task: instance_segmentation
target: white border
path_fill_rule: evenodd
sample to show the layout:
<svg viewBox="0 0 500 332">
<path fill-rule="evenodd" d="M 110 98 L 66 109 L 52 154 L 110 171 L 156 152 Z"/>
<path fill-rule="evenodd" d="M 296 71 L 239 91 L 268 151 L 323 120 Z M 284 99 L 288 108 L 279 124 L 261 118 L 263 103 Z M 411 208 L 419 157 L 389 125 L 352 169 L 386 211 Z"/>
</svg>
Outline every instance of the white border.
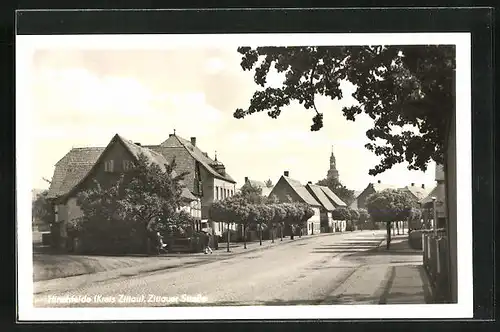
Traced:
<svg viewBox="0 0 500 332">
<path fill-rule="evenodd" d="M 250 34 L 188 35 L 86 35 L 16 36 L 16 97 L 17 115 L 16 132 L 17 192 L 18 279 L 19 321 L 130 320 L 202 320 L 225 319 L 369 319 L 391 318 L 398 319 L 423 318 L 473 318 L 472 248 L 471 137 L 471 43 L 470 33 L 402 33 L 398 34 Z M 31 208 L 28 207 L 31 201 L 31 167 L 36 167 L 31 161 L 31 113 L 29 88 L 31 79 L 29 67 L 35 49 L 77 48 L 94 49 L 170 49 L 182 47 L 236 47 L 240 46 L 361 45 L 378 45 L 409 45 L 456 44 L 457 86 L 457 114 L 456 118 L 457 156 L 457 205 L 460 209 L 457 219 L 458 300 L 458 304 L 422 305 L 374 305 L 293 306 L 279 307 L 262 306 L 242 307 L 135 308 L 34 308 L 32 301 L 33 288 L 31 222 Z"/>
</svg>

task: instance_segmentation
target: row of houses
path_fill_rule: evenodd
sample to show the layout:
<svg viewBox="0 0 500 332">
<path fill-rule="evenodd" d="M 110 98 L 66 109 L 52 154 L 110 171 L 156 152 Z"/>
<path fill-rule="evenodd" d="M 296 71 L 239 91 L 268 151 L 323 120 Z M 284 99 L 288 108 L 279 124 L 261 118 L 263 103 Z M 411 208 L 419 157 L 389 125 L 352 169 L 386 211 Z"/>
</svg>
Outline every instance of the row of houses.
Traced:
<svg viewBox="0 0 500 332">
<path fill-rule="evenodd" d="M 55 237 L 63 239 L 67 237 L 66 226 L 69 221 L 79 218 L 83 215 L 76 198 L 79 193 L 93 186 L 95 180 L 104 185 L 114 183 L 122 173 L 130 170 L 133 163 L 143 153 L 151 162 L 163 167 L 175 158 L 177 172 L 187 172 L 183 182 L 185 186 L 182 194 L 183 202 L 182 209 L 191 214 L 195 220 L 194 230 L 210 229 L 220 237 L 228 225 L 211 221 L 209 217 L 209 209 L 214 201 L 233 196 L 238 190 L 236 182 L 227 172 L 225 166 L 215 155 L 213 159 L 197 145 L 196 137 L 191 137 L 189 141 L 177 135 L 174 131 L 166 140 L 158 145 L 146 145 L 128 140 L 117 133 L 105 147 L 93 147 L 73 148 L 60 160 L 56 163 L 54 172 L 47 196 L 53 203 L 55 218 L 51 230 Z M 304 185 L 300 182 L 290 177 L 289 171 L 285 171 L 273 187 L 263 182 L 245 178 L 245 182 L 261 188 L 264 196 L 274 195 L 283 202 L 290 198 L 296 202 L 302 202 L 311 206 L 316 214 L 307 223 L 307 234 L 314 234 L 328 228 L 339 231 L 345 231 L 346 226 L 345 221 L 334 221 L 331 214 L 336 208 L 348 206 L 327 187 L 315 185 L 310 182 Z M 364 202 L 369 195 L 384 188 L 380 183 L 368 185 L 366 189 L 357 196 L 354 202 L 350 202 L 350 206 L 354 208 L 364 207 Z M 417 189 L 413 185 L 405 188 L 413 194 L 420 196 L 425 188 Z M 331 168 L 335 170 L 335 160 L 332 151 Z M 231 229 L 236 230 L 236 225 L 231 225 Z M 338 172 L 328 172 L 338 176 Z M 59 241 L 63 246 L 66 241 Z"/>
<path fill-rule="evenodd" d="M 299 202 L 307 204 L 314 210 L 314 216 L 309 219 L 306 228 L 306 233 L 311 234 L 320 233 L 322 229 L 326 230 L 329 228 L 335 231 L 345 231 L 346 225 L 345 221 L 337 221 L 332 219 L 332 213 L 336 208 L 348 206 L 338 196 L 325 186 L 313 185 L 311 181 L 304 185 L 301 182 L 290 177 L 290 171 L 285 171 L 273 187 L 269 187 L 263 182 L 252 180 L 246 177 L 244 182 L 262 189 L 262 195 L 267 197 L 276 196 L 280 201 L 285 202 L 290 199 L 294 202 Z"/>
</svg>

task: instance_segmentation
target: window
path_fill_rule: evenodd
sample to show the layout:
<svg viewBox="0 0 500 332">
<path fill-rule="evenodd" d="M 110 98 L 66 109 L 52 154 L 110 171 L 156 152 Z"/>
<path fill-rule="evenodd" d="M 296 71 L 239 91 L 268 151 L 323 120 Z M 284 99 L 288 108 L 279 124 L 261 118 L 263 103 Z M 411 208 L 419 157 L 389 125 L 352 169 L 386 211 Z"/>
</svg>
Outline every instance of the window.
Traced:
<svg viewBox="0 0 500 332">
<path fill-rule="evenodd" d="M 132 161 L 128 160 L 123 160 L 123 171 L 127 171 L 132 169 L 133 167 L 134 166 Z"/>
<path fill-rule="evenodd" d="M 108 172 L 113 172 L 114 170 L 114 162 L 113 160 L 110 160 L 106 161 L 104 165 L 105 167 L 105 171 Z"/>
</svg>

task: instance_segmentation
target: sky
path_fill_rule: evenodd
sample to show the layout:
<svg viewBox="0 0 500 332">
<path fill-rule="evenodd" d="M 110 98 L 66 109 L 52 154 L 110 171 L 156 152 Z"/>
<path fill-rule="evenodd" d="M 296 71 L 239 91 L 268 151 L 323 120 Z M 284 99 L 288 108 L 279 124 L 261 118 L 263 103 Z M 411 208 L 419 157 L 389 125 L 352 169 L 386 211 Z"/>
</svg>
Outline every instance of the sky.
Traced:
<svg viewBox="0 0 500 332">
<path fill-rule="evenodd" d="M 233 46 L 217 45 L 210 46 L 145 49 L 130 44 L 130 49 L 87 48 L 83 46 L 53 47 L 37 47 L 26 60 L 31 80 L 26 94 L 30 100 L 32 129 L 31 134 L 33 157 L 32 182 L 33 188 L 49 188 L 44 178 L 51 180 L 55 164 L 73 147 L 106 146 L 116 132 L 129 140 L 147 145 L 161 144 L 175 128 L 177 135 L 185 138 L 196 137 L 198 146 L 213 158 L 216 150 L 219 160 L 225 164 L 227 172 L 241 185 L 246 177 L 257 180 L 271 179 L 275 184 L 286 169 L 290 172 L 290 176 L 304 183 L 318 181 L 327 175 L 332 148 L 335 155 L 341 183 L 354 190 L 362 190 L 371 182 L 377 181 L 402 186 L 412 183 L 434 185 L 434 164 L 430 163 L 427 172 L 409 171 L 406 164 L 401 164 L 375 177 L 368 175 L 368 170 L 380 159 L 363 146 L 369 141 L 365 134 L 372 125 L 372 120 L 366 116 L 359 116 L 354 123 L 345 119 L 341 111 L 342 107 L 352 105 L 356 101 L 351 97 L 354 87 L 347 83 L 343 85 L 344 98 L 338 101 L 317 97 L 317 111 L 324 113 L 324 127 L 318 132 L 310 132 L 314 111 L 304 109 L 301 105 L 293 104 L 285 108 L 278 119 L 272 119 L 265 113 L 254 114 L 243 119 L 235 119 L 232 114 L 236 108 L 246 108 L 253 93 L 258 87 L 253 81 L 252 73 L 243 71 L 240 66 L 240 55 Z M 280 85 L 279 77 L 275 74 L 269 82 L 273 85 Z"/>
</svg>

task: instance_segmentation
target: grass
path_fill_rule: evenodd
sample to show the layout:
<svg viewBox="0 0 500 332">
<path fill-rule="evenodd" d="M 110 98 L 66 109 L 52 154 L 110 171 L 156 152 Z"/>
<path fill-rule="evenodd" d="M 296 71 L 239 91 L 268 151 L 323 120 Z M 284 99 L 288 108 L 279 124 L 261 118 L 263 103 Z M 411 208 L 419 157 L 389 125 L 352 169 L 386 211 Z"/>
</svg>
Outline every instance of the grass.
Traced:
<svg viewBox="0 0 500 332">
<path fill-rule="evenodd" d="M 101 256 L 60 255 L 34 254 L 33 259 L 33 273 L 34 281 L 37 281 L 53 279 L 107 271 L 123 268 L 134 267 L 139 265 L 160 263 L 168 259 L 167 257 L 123 257 Z"/>
</svg>

